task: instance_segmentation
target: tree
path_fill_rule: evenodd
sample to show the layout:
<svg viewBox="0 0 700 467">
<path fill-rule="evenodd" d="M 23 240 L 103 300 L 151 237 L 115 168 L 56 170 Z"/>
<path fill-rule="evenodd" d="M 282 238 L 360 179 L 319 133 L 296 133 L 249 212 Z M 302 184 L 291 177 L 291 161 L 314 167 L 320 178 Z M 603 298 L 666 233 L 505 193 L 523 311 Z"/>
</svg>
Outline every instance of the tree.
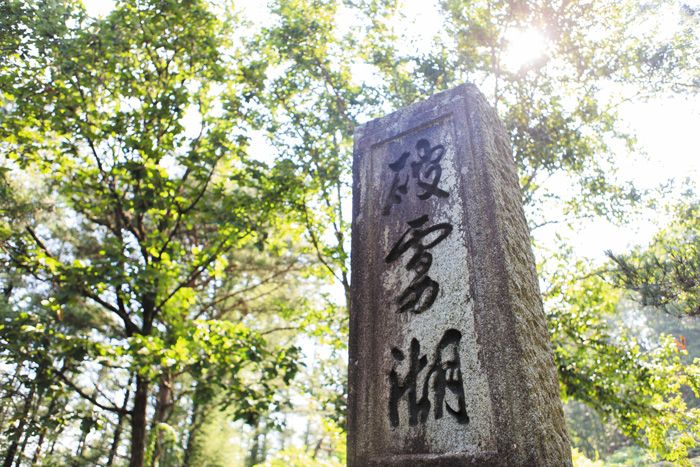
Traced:
<svg viewBox="0 0 700 467">
<path fill-rule="evenodd" d="M 46 363 L 27 374 L 19 360 L 16 366 L 34 389 L 45 372 L 54 384 L 85 400 L 87 411 L 114 425 L 112 447 L 117 447 L 124 417 L 130 425 L 130 466 L 144 466 L 149 440 L 148 407 L 155 386 L 157 394 L 151 432 L 154 445 L 147 453 L 157 463 L 160 428 L 175 404 L 179 381 L 190 375 L 193 387 L 180 389 L 199 405 L 208 403 L 215 394 L 236 407 L 235 416 L 251 422 L 270 405 L 276 386 L 292 379 L 299 363 L 294 345 L 270 350 L 256 326 L 225 320 L 230 311 L 244 307 L 253 289 L 300 268 L 298 256 L 283 247 L 295 236 L 286 222 L 285 191 L 288 179 L 283 169 L 275 171 L 248 156 L 246 130 L 252 111 L 245 105 L 259 90 L 248 69 L 239 69 L 233 35 L 237 19 L 227 11 L 196 0 L 184 2 L 124 1 L 103 21 L 87 18 L 80 2 L 15 1 L 3 5 L 15 25 L 3 33 L 0 90 L 2 94 L 2 175 L 28 173 L 38 178 L 45 204 L 24 216 L 16 209 L 3 214 L 2 237 L 3 285 L 10 312 L 5 314 L 4 332 L 21 332 L 30 340 L 50 339 Z M 239 261 L 243 252 L 263 248 L 271 230 L 277 233 L 276 259 L 273 270 Z M 4 334 L 5 355 L 18 355 L 12 338 Z M 95 426 L 84 417 L 80 447 Z M 86 327 L 68 326 L 89 316 Z M 3 188 L 18 189 L 21 183 L 6 183 Z M 25 296 L 40 295 L 28 307 Z M 25 398 L 30 406 L 36 393 L 30 392 Z M 14 278 L 27 277 L 21 288 Z M 26 361 L 36 366 L 36 353 Z"/>
<path fill-rule="evenodd" d="M 681 465 L 688 465 L 687 454 L 697 443 L 700 431 L 696 421 L 700 413 L 697 408 L 689 407 L 685 395 L 685 388 L 697 393 L 700 388 L 700 362 L 689 363 L 682 360 L 683 353 L 674 336 L 661 334 L 657 339 L 642 338 L 628 322 L 638 314 L 635 309 L 625 310 L 626 305 L 619 291 L 606 282 L 599 272 L 584 260 L 557 271 L 552 275 L 545 274 L 545 280 L 551 287 L 546 291 L 547 299 L 556 304 L 547 308 L 550 331 L 554 345 L 564 400 L 571 398 L 584 403 L 596 411 L 605 422 L 612 421 L 623 434 L 658 455 Z M 569 260 L 574 254 L 565 252 L 558 255 Z M 624 316 L 626 310 L 633 315 Z"/>
<path fill-rule="evenodd" d="M 635 150 L 635 139 L 620 128 L 616 110 L 623 102 L 676 91 L 697 92 L 697 18 L 687 7 L 661 2 L 480 2 L 449 0 L 439 2 L 444 22 L 436 27 L 430 45 L 421 51 L 411 45 L 412 29 L 424 29 L 430 25 L 402 19 L 399 2 L 374 0 L 348 2 L 280 0 L 274 3 L 275 23 L 261 34 L 262 50 L 270 52 L 259 63 L 275 67 L 276 78 L 269 80 L 269 115 L 266 125 L 280 157 L 287 159 L 305 185 L 316 183 L 322 188 L 320 197 L 298 197 L 307 220 L 307 236 L 325 241 L 316 249 L 320 260 L 347 287 L 348 256 L 342 233 L 342 199 L 348 185 L 351 129 L 361 121 L 396 109 L 467 80 L 478 84 L 506 124 L 511 137 L 527 215 L 532 231 L 550 223 L 574 227 L 579 219 L 600 218 L 619 222 L 646 195 L 618 177 L 612 141 L 622 142 L 627 151 Z M 682 386 L 695 383 L 693 377 L 676 379 L 677 384 L 664 387 L 649 382 L 649 378 L 669 377 L 682 370 L 675 346 L 665 340 L 660 350 L 648 353 L 623 334 L 614 334 L 615 304 L 619 299 L 602 281 L 586 280 L 590 273 L 566 247 L 544 259 L 547 290 L 544 297 L 560 371 L 563 394 L 592 404 L 601 415 L 613 420 L 626 434 L 658 453 L 680 461 L 688 446 L 694 445 L 692 415 L 677 397 Z M 535 31 L 542 39 L 544 52 L 532 61 L 519 61 L 508 57 L 509 48 L 524 31 Z M 677 7 L 680 13 L 679 28 L 666 38 L 651 33 L 659 10 Z M 343 27 L 344 34 L 333 33 L 341 17 L 354 19 Z M 674 404 L 651 406 L 647 398 L 671 399 Z M 681 441 L 674 440 L 675 423 L 686 430 Z M 601 360 L 609 363 L 604 371 L 596 368 Z"/>
<path fill-rule="evenodd" d="M 657 329 L 664 334 L 686 363 L 686 367 L 673 380 L 685 381 L 684 402 L 697 414 L 700 397 L 700 353 L 697 346 L 698 323 L 697 318 L 700 314 L 700 244 L 697 239 L 700 228 L 698 221 L 698 202 L 692 199 L 692 193 L 686 193 L 686 198 L 668 208 L 673 217 L 669 225 L 657 233 L 648 245 L 635 247 L 630 253 L 616 254 L 611 251 L 606 252 L 611 261 L 600 274 L 627 297 L 637 310 L 638 314 L 644 316 L 650 327 Z M 696 440 L 700 435 L 696 432 Z"/>
<path fill-rule="evenodd" d="M 464 81 L 478 83 L 506 123 L 512 141 L 531 228 L 595 217 L 621 220 L 643 194 L 617 178 L 612 141 L 624 142 L 631 151 L 635 140 L 619 128 L 615 109 L 625 99 L 671 91 L 697 92 L 697 14 L 691 8 L 679 6 L 679 28 L 666 38 L 647 33 L 661 8 L 677 8 L 668 2 L 480 2 L 449 0 L 438 2 L 443 21 L 422 53 L 410 45 L 413 26 L 402 16 L 399 3 L 391 0 L 276 0 L 271 3 L 272 21 L 259 30 L 248 30 L 227 3 L 122 1 L 105 20 L 90 20 L 76 2 L 11 1 L 2 6 L 0 81 L 2 100 L 0 139 L 6 195 L 31 185 L 15 176 L 35 177 L 37 190 L 25 190 L 27 202 L 9 196 L 1 236 L 5 297 L 3 356 L 13 356 L 12 417 L 25 412 L 23 403 L 38 398 L 37 353 L 23 353 L 10 337 L 20 334 L 51 352 L 50 378 L 71 402 L 81 397 L 86 411 L 77 414 L 83 444 L 97 431 L 110 434 L 113 442 L 96 447 L 94 455 L 115 463 L 123 425 L 131 426 L 132 466 L 180 455 L 165 436 L 173 426 L 195 445 L 199 426 L 213 408 L 227 405 L 234 417 L 252 421 L 278 406 L 271 393 L 294 375 L 299 361 L 283 330 L 265 336 L 283 349 L 270 352 L 261 332 L 288 327 L 303 329 L 342 355 L 350 300 L 347 199 L 349 192 L 352 130 L 357 124 Z M 678 364 L 677 346 L 667 340 L 656 350 L 643 348 L 610 324 L 619 296 L 564 247 L 543 262 L 550 329 L 555 343 L 563 394 L 585 401 L 635 439 L 671 459 L 680 459 L 692 440 L 691 414 L 677 399 L 679 385 L 692 384 L 694 368 Z M 289 292 L 309 283 L 312 276 L 338 279 L 345 304 L 328 297 L 323 308 Z M 536 60 L 521 63 L 508 59 L 510 45 L 526 30 L 537 30 L 546 49 Z M 270 167 L 251 156 L 248 139 L 258 128 L 267 133 L 276 162 Z M 318 390 L 322 405 L 342 427 L 344 393 L 332 398 Z M 688 428 L 679 442 L 671 436 L 674 422 Z M 155 400 L 150 426 L 146 419 L 148 400 Z M 661 387 L 659 378 L 674 379 L 674 384 Z M 45 402 L 36 417 L 51 413 Z M 15 451 L 29 438 L 20 433 Z"/>
<path fill-rule="evenodd" d="M 637 248 L 628 254 L 615 254 L 609 250 L 607 253 L 613 264 L 609 274 L 615 286 L 633 292 L 641 305 L 660 309 L 671 315 L 681 317 L 700 317 L 700 204 L 693 203 L 675 206 L 676 217 L 669 227 L 659 232 L 647 247 Z"/>
</svg>

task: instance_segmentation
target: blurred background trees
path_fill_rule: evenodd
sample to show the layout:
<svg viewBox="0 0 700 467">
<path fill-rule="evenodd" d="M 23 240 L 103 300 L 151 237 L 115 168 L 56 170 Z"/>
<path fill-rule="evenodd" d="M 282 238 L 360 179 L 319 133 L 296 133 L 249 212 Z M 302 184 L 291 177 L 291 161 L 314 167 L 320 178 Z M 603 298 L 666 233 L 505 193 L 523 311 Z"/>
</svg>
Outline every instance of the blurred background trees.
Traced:
<svg viewBox="0 0 700 467">
<path fill-rule="evenodd" d="M 0 449 L 6 465 L 335 465 L 344 463 L 347 325 L 352 131 L 359 124 L 466 81 L 477 83 L 507 125 L 519 173 L 524 204 L 540 264 L 541 283 L 573 442 L 583 457 L 636 455 L 656 455 L 683 465 L 698 443 L 700 374 L 697 335 L 698 277 L 697 202 L 665 199 L 627 178 L 620 156 L 642 150 L 620 119 L 619 109 L 630 101 L 681 94 L 695 96 L 700 89 L 700 9 L 674 1 L 506 2 L 440 0 L 418 17 L 405 16 L 411 5 L 389 0 L 271 0 L 266 6 L 226 2 L 121 0 L 103 17 L 90 16 L 80 1 L 8 0 L 0 6 L 0 259 L 2 263 L 0 309 Z M 591 221 L 622 224 L 645 208 L 666 202 L 676 217 L 648 246 L 611 254 L 608 264 L 583 257 L 559 235 Z"/>
</svg>

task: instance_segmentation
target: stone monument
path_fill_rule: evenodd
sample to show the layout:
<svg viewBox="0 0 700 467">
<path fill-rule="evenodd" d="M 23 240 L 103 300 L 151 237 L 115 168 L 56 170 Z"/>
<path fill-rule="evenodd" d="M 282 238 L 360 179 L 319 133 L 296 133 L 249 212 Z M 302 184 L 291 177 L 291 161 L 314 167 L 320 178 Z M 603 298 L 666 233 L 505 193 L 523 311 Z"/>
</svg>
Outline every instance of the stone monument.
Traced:
<svg viewBox="0 0 700 467">
<path fill-rule="evenodd" d="M 362 126 L 355 130 L 352 245 L 352 292 L 350 322 L 348 440 L 348 466 L 571 466 L 571 453 L 560 397 L 553 351 L 546 327 L 529 235 L 521 203 L 521 195 L 505 127 L 474 85 L 465 84 Z"/>
</svg>

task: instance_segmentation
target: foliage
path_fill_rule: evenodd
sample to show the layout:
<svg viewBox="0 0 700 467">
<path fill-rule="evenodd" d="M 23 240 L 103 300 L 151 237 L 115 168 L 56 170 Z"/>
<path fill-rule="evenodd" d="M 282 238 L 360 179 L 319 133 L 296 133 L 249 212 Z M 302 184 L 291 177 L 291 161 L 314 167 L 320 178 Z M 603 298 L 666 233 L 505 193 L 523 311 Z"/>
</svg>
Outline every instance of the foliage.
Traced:
<svg viewBox="0 0 700 467">
<path fill-rule="evenodd" d="M 323 437 L 313 446 L 307 445 L 301 448 L 297 447 L 290 447 L 283 449 L 279 452 L 271 459 L 262 464 L 258 467 L 285 467 L 289 466 L 300 467 L 340 467 L 346 465 L 345 441 L 344 430 L 331 421 L 322 421 Z M 331 447 L 329 453 L 324 453 L 329 449 L 326 445 L 326 439 Z"/>
<path fill-rule="evenodd" d="M 641 467 L 649 465 L 653 461 L 647 453 L 642 448 L 632 446 L 624 448 L 618 451 L 611 456 L 605 459 L 605 465 L 613 467 L 622 466 L 626 466 Z M 659 465 L 667 465 L 669 464 L 663 463 Z M 660 464 L 652 464 L 656 466 Z"/>
<path fill-rule="evenodd" d="M 641 305 L 658 308 L 671 315 L 694 317 L 700 316 L 700 204 L 692 203 L 688 205 L 680 205 L 675 208 L 676 218 L 671 225 L 657 233 L 651 244 L 642 248 L 638 248 L 628 254 L 616 255 L 611 252 L 607 253 L 615 266 L 609 273 L 616 286 L 635 293 Z"/>
<path fill-rule="evenodd" d="M 206 421 L 200 424 L 200 431 L 196 444 L 193 448 L 188 461 L 190 465 L 213 467 L 242 466 L 245 455 L 245 441 L 241 435 L 240 427 L 229 423 L 232 417 L 230 409 L 226 410 L 209 410 L 206 415 Z"/>
<path fill-rule="evenodd" d="M 79 1 L 10 0 L 0 5 L 0 260 L 3 264 L 0 335 L 3 378 L 0 444 L 5 455 L 37 457 L 114 464 L 131 438 L 131 465 L 199 462 L 215 409 L 267 431 L 287 408 L 292 390 L 285 389 L 300 369 L 296 332 L 319 340 L 326 354 L 297 380 L 313 408 L 338 424 L 330 431 L 341 436 L 347 385 L 343 367 L 350 296 L 348 204 L 353 127 L 360 123 L 467 80 L 478 84 L 506 124 L 511 137 L 527 215 L 532 228 L 590 217 L 622 221 L 644 194 L 618 176 L 615 149 L 635 150 L 635 140 L 620 127 L 616 109 L 629 98 L 698 91 L 698 14 L 693 8 L 667 1 L 526 2 L 443 0 L 438 3 L 443 23 L 433 31 L 402 16 L 400 3 L 392 0 L 273 0 L 270 21 L 259 28 L 242 20 L 229 2 L 122 0 L 105 19 L 88 18 Z M 687 362 L 674 336 L 656 343 L 639 341 L 621 321 L 620 295 L 569 250 L 562 249 L 541 263 L 547 311 L 564 395 L 585 402 L 630 437 L 664 457 L 679 462 L 697 435 L 697 411 L 687 407 L 681 391 L 698 390 L 697 364 Z M 693 282 L 697 248 L 670 229 L 651 252 L 620 256 L 638 276 L 625 287 L 650 290 L 649 303 L 686 313 L 695 308 Z M 526 29 L 540 33 L 545 52 L 531 61 L 515 61 L 508 51 Z M 657 21 L 667 9 L 678 12 L 677 28 L 666 34 Z M 257 153 L 250 143 L 257 131 L 268 137 L 270 155 Z M 287 449 L 274 463 L 287 456 L 311 463 L 309 450 Z M 55 442 L 73 431 L 77 448 L 69 452 Z M 419 29 L 429 46 L 411 45 Z M 676 256 L 659 256 L 669 246 Z M 340 289 L 324 286 L 334 278 Z"/>
<path fill-rule="evenodd" d="M 573 448 L 572 453 L 573 465 L 576 467 L 604 467 L 604 462 L 600 460 L 593 461 L 589 459 L 583 454 L 579 452 L 577 448 Z"/>
<path fill-rule="evenodd" d="M 688 407 L 681 388 L 687 388 L 700 396 L 700 358 L 687 366 L 680 358 L 686 352 L 678 346 L 674 337 L 661 335 L 658 342 L 645 342 L 635 336 L 630 324 L 621 319 L 619 305 L 619 292 L 596 274 L 583 275 L 591 267 L 581 262 L 578 267 L 546 278 L 551 287 L 547 290 L 549 321 L 564 399 L 571 397 L 594 408 L 605 421 L 614 420 L 622 433 L 666 459 L 686 466 L 688 449 L 696 445 L 700 434 L 698 409 Z M 581 276 L 571 275 L 572 271 L 578 271 Z M 554 256 L 567 256 L 563 253 Z"/>
<path fill-rule="evenodd" d="M 341 200 L 346 192 L 351 128 L 359 119 L 381 114 L 465 81 L 477 81 L 502 116 L 511 135 L 525 203 L 532 227 L 584 217 L 600 216 L 619 221 L 642 194 L 617 178 L 611 140 L 619 139 L 632 151 L 635 139 L 619 129 L 616 109 L 631 93 L 603 93 L 603 87 L 623 90 L 631 82 L 642 96 L 663 90 L 670 68 L 679 76 L 693 71 L 689 51 L 678 49 L 689 61 L 672 61 L 669 55 L 656 53 L 662 48 L 671 49 L 640 26 L 653 23 L 662 3 L 647 7 L 633 2 L 565 3 L 558 9 L 546 1 L 529 3 L 440 1 L 445 28 L 435 31 L 432 45 L 421 53 L 407 46 L 411 36 L 396 1 L 337 2 L 285 1 L 273 3 L 275 23 L 260 34 L 266 64 L 274 69 L 263 124 L 279 154 L 307 186 L 319 184 L 318 199 L 300 192 L 298 204 L 319 260 L 339 280 L 347 292 L 347 258 Z M 561 299 L 555 287 L 546 296 L 552 328 L 565 324 L 573 328 L 566 331 L 575 337 L 577 351 L 562 347 L 557 349 L 564 371 L 571 363 L 584 370 L 586 377 L 562 376 L 565 391 L 586 402 L 601 397 L 605 400 L 593 405 L 602 415 L 612 418 L 622 430 L 666 457 L 682 456 L 686 445 L 693 445 L 692 436 L 679 443 L 669 440 L 675 422 L 691 431 L 693 414 L 685 413 L 679 394 L 680 386 L 694 383 L 692 377 L 677 386 L 649 385 L 645 380 L 646 370 L 662 378 L 682 369 L 670 341 L 654 352 L 645 352 L 621 334 L 609 340 L 606 332 L 618 298 L 601 283 L 569 285 L 567 299 L 579 302 L 580 309 L 587 310 L 586 294 L 597 293 L 606 310 L 592 308 L 590 317 L 569 314 L 556 305 Z M 545 36 L 546 53 L 536 61 L 514 65 L 505 56 L 514 39 L 510 31 L 535 28 Z M 655 395 L 660 403 L 668 396 L 676 402 L 660 409 L 675 416 L 661 422 L 647 409 L 647 397 Z M 587 318 L 600 322 L 600 347 L 587 349 Z M 559 271 L 548 263 L 549 274 L 568 275 L 573 255 L 561 259 Z M 341 36 L 332 34 L 340 17 L 355 16 Z M 620 393 L 609 390 L 624 379 L 617 372 L 627 372 L 627 381 Z M 690 47 L 698 34 L 678 28 Z M 357 76 L 357 62 L 363 63 L 364 77 Z M 608 368 L 597 369 L 600 357 L 608 362 Z M 573 188 L 561 193 L 562 179 Z M 684 17 L 683 28 L 693 21 Z M 563 206 L 556 216 L 551 210 Z"/>
<path fill-rule="evenodd" d="M 584 403 L 570 399 L 564 405 L 564 410 L 567 423 L 568 431 L 572 446 L 582 454 L 592 459 L 604 458 L 621 448 L 635 444 L 632 440 L 626 437 L 615 428 L 615 424 L 611 420 L 604 424 L 596 411 Z"/>
<path fill-rule="evenodd" d="M 85 426 L 79 447 L 100 423 L 113 426 L 114 447 L 96 444 L 76 455 L 113 461 L 124 416 L 129 416 L 131 425 L 131 465 L 143 465 L 145 455 L 155 465 L 171 430 L 166 420 L 184 394 L 196 405 L 234 405 L 233 417 L 252 423 L 273 404 L 276 387 L 290 383 L 298 368 L 298 349 L 292 345 L 271 348 L 261 334 L 267 324 L 253 318 L 271 309 L 295 307 L 294 294 L 279 294 L 292 272 L 303 268 L 299 255 L 290 251 L 296 235 L 286 219 L 285 174 L 247 156 L 247 111 L 244 105 L 254 91 L 229 48 L 236 19 L 225 11 L 219 17 L 205 1 L 179 2 L 121 1 L 106 19 L 91 20 L 77 2 L 13 2 L 9 7 L 19 27 L 3 41 L 4 59 L 0 74 L 3 107 L 1 128 L 4 194 L 9 197 L 15 189 L 30 193 L 21 183 L 7 180 L 8 172 L 34 178 L 42 189 L 27 202 L 2 198 L 11 208 L 3 213 L 2 234 L 3 287 L 10 308 L 4 313 L 2 351 L 23 379 L 29 407 L 44 396 L 43 373 L 52 385 L 86 401 L 85 413 L 94 412 L 95 422 Z M 147 415 L 151 389 L 158 385 L 150 448 L 146 450 Z M 254 309 L 261 294 L 270 300 L 261 312 Z M 187 118 L 196 121 L 197 131 L 185 127 Z M 268 243 L 268 255 L 254 254 Z M 13 417 L 27 416 L 27 411 L 15 410 Z M 37 433 L 26 431 L 23 444 Z M 30 351 L 21 346 L 23 339 L 32 344 Z M 15 455 L 17 441 L 6 449 Z M 271 231 L 277 239 L 268 242 Z"/>
<path fill-rule="evenodd" d="M 272 459 L 263 464 L 259 464 L 260 467 L 330 467 L 341 467 L 346 464 L 331 460 L 316 460 L 307 450 L 300 448 L 290 448 L 281 451 Z"/>
<path fill-rule="evenodd" d="M 432 43 L 423 49 L 409 45 L 421 21 L 411 24 L 403 17 L 397 1 L 332 2 L 287 0 L 274 2 L 275 23 L 259 36 L 269 57 L 264 61 L 276 70 L 268 84 L 270 113 L 264 123 L 278 152 L 305 182 L 337 187 L 335 191 L 323 188 L 321 198 L 300 197 L 300 210 L 306 214 L 307 236 L 325 240 L 325 248 L 315 248 L 320 261 L 347 287 L 347 255 L 344 248 L 341 200 L 344 192 L 351 128 L 358 120 L 391 111 L 467 80 L 478 84 L 504 120 L 511 137 L 528 217 L 532 228 L 597 216 L 620 222 L 644 194 L 618 177 L 612 142 L 634 151 L 635 139 L 620 129 L 617 113 L 620 104 L 633 97 L 644 97 L 668 91 L 671 72 L 676 86 L 694 72 L 693 50 L 697 52 L 697 30 L 691 30 L 694 19 L 684 14 L 670 41 L 648 32 L 667 3 L 608 2 L 566 3 L 557 6 L 547 2 L 473 2 L 450 0 L 439 2 L 444 26 L 425 34 Z M 612 333 L 618 295 L 602 281 L 571 276 L 576 259 L 571 251 L 563 250 L 556 261 L 545 261 L 542 273 L 550 276 L 545 297 L 565 394 L 591 404 L 601 415 L 614 421 L 623 432 L 665 457 L 679 460 L 694 442 L 695 413 L 686 409 L 679 392 L 696 384 L 695 375 L 684 375 L 677 348 L 669 338 L 653 349 L 643 349 L 624 332 Z M 543 36 L 546 52 L 528 63 L 509 60 L 508 50 L 517 39 L 513 31 L 536 30 Z M 334 20 L 354 14 L 341 39 L 332 33 Z M 363 77 L 358 76 L 356 63 L 362 63 Z M 673 438 L 676 429 L 686 434 L 679 439 Z M 663 384 L 670 377 L 675 384 Z"/>
<path fill-rule="evenodd" d="M 697 220 L 698 206 L 696 202 L 683 203 L 670 207 L 675 216 L 668 227 L 659 231 L 648 246 L 638 247 L 628 254 L 618 255 L 607 252 L 611 260 L 610 268 L 603 274 L 609 278 L 614 286 L 627 292 L 629 297 L 650 315 L 651 325 L 673 332 L 673 337 L 669 339 L 683 355 L 691 354 L 695 358 L 685 357 L 688 388 L 684 391 L 686 404 L 696 410 L 700 389 L 697 366 L 700 361 L 695 336 L 700 296 L 698 270 L 700 266 L 699 245 L 697 238 L 700 227 Z M 683 430 L 679 430 L 678 439 L 682 436 Z M 699 436 L 696 432 L 695 445 Z"/>
<path fill-rule="evenodd" d="M 569 219 L 597 215 L 620 220 L 626 209 L 638 201 L 640 194 L 633 186 L 621 184 L 617 179 L 613 153 L 609 143 L 616 138 L 631 148 L 635 140 L 619 129 L 617 118 L 618 97 L 604 96 L 600 87 L 618 82 L 646 84 L 649 77 L 645 72 L 645 61 L 636 51 L 646 45 L 649 36 L 634 33 L 634 24 L 650 19 L 650 13 L 634 2 L 567 2 L 557 7 L 549 2 L 474 2 L 459 0 L 440 1 L 445 23 L 442 30 L 435 31 L 435 40 L 426 52 L 417 54 L 411 49 L 402 53 L 396 48 L 387 47 L 366 57 L 384 77 L 384 93 L 393 105 L 400 106 L 465 81 L 476 82 L 499 113 L 509 131 L 529 219 L 532 228 L 554 221 L 551 210 L 544 208 L 544 200 L 557 200 L 563 207 L 561 214 Z M 529 61 L 521 61 L 509 56 L 509 51 L 518 39 L 517 32 L 528 31 L 541 35 L 545 50 L 542 55 Z M 563 178 L 572 185 L 569 192 L 555 188 Z M 379 37 L 370 37 L 364 45 L 371 51 Z M 392 38 L 387 32 L 382 38 Z"/>
</svg>

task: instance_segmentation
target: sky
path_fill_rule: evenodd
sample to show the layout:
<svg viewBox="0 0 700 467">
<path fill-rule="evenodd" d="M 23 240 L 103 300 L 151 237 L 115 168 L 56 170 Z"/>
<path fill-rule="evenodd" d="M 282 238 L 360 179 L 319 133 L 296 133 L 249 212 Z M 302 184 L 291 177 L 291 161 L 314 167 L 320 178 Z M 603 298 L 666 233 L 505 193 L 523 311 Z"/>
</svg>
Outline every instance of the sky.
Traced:
<svg viewBox="0 0 700 467">
<path fill-rule="evenodd" d="M 643 102 L 633 102 L 621 107 L 620 114 L 623 125 L 638 137 L 639 147 L 647 154 L 620 154 L 618 163 L 623 177 L 634 181 L 637 187 L 652 189 L 671 179 L 680 182 L 688 178 L 700 183 L 700 146 L 697 141 L 700 134 L 700 98 L 693 99 L 677 97 Z M 654 233 L 667 221 L 662 215 L 650 211 L 642 214 L 628 225 L 622 227 L 599 221 L 582 223 L 576 232 L 570 232 L 569 239 L 580 255 L 601 262 L 605 260 L 604 250 L 626 251 L 635 245 L 649 243 Z M 414 34 L 414 45 L 419 49 L 428 47 L 432 32 L 440 27 L 440 17 L 434 6 L 436 0 L 404 0 L 403 12 L 409 23 L 420 19 L 421 27 L 406 28 Z M 505 54 L 505 60 L 515 63 L 533 59 L 543 52 L 545 42 L 543 37 L 535 31 L 524 30 L 512 32 L 513 45 Z M 265 2 L 260 0 L 245 0 L 236 3 L 245 9 L 246 15 L 257 21 L 266 21 Z M 88 12 L 92 16 L 106 15 L 114 6 L 114 0 L 83 0 Z M 257 154 L 265 152 L 263 138 L 254 138 L 253 143 Z M 545 230 L 540 234 L 547 243 L 555 230 Z M 700 7 L 700 0 L 685 0 L 691 5 Z M 673 18 L 669 16 L 665 20 L 672 24 Z"/>
<path fill-rule="evenodd" d="M 655 99 L 648 102 L 640 102 L 630 103 L 621 110 L 622 121 L 637 135 L 641 148 L 647 153 L 621 157 L 620 166 L 625 177 L 634 180 L 636 186 L 651 189 L 671 179 L 679 184 L 688 178 L 700 186 L 700 146 L 697 141 L 700 134 L 700 98 L 688 99 L 679 97 L 670 99 Z M 637 244 L 643 245 L 649 242 L 654 234 L 666 221 L 662 213 L 647 212 L 638 220 L 625 227 L 616 227 L 604 222 L 589 223 L 579 234 L 574 243 L 585 256 L 596 258 L 603 258 L 603 251 L 609 249 L 615 252 L 623 252 Z"/>
</svg>

